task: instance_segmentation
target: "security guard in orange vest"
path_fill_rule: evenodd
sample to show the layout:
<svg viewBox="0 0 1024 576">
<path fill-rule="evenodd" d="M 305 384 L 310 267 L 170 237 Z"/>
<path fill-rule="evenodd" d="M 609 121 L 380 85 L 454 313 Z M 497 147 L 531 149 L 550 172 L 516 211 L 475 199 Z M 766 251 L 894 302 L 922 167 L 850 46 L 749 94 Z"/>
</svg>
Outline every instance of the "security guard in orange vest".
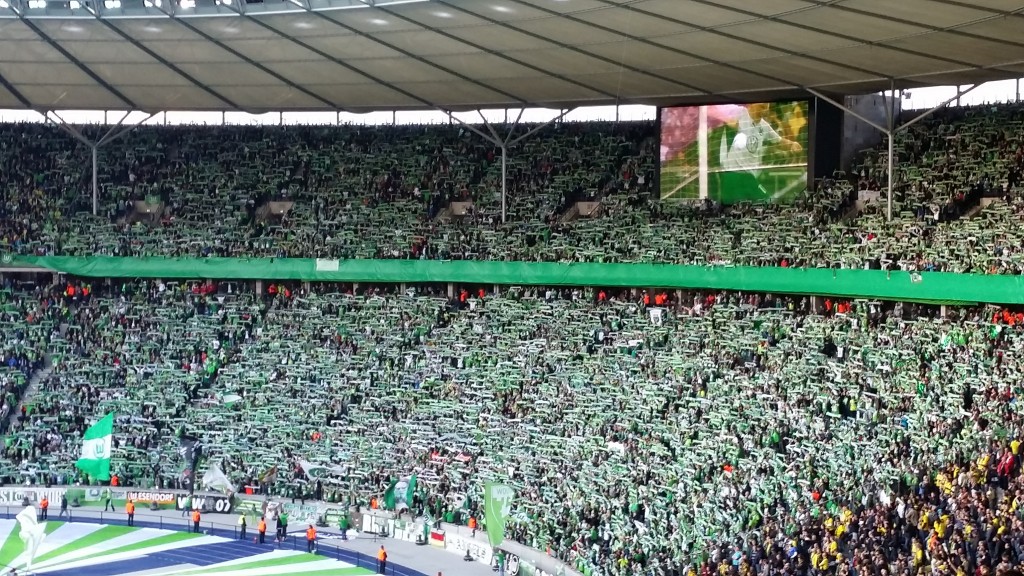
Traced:
<svg viewBox="0 0 1024 576">
<path fill-rule="evenodd" d="M 197 533 L 200 531 L 200 523 L 201 517 L 199 509 L 195 509 L 192 514 L 192 519 L 194 528 L 194 532 Z"/>
<path fill-rule="evenodd" d="M 134 526 L 134 521 L 135 505 L 133 501 L 129 499 L 126 504 L 126 511 L 128 519 L 128 526 Z"/>
<path fill-rule="evenodd" d="M 309 525 L 309 526 L 306 532 L 307 544 L 307 551 L 311 554 L 314 550 L 316 539 L 316 530 L 313 525 Z"/>
<path fill-rule="evenodd" d="M 379 549 L 377 556 L 378 562 L 378 574 L 385 574 L 387 558 L 387 554 L 383 545 Z"/>
<path fill-rule="evenodd" d="M 47 514 L 49 502 L 46 496 L 43 496 L 40 502 L 40 520 L 47 520 Z"/>
<path fill-rule="evenodd" d="M 263 544 L 265 540 L 265 536 L 267 528 L 267 525 L 264 517 L 261 517 L 258 525 L 259 543 Z"/>
</svg>

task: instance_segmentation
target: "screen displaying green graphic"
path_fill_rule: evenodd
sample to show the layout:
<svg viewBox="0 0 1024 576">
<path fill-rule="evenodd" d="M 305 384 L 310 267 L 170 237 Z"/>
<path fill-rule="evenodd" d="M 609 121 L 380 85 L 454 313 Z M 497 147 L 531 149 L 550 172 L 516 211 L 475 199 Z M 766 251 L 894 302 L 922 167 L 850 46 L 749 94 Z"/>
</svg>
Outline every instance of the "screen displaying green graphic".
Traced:
<svg viewBox="0 0 1024 576">
<path fill-rule="evenodd" d="M 661 112 L 660 186 L 662 199 L 711 199 L 727 204 L 746 202 L 788 202 L 806 189 L 808 174 L 808 101 L 712 105 L 663 108 Z"/>
</svg>

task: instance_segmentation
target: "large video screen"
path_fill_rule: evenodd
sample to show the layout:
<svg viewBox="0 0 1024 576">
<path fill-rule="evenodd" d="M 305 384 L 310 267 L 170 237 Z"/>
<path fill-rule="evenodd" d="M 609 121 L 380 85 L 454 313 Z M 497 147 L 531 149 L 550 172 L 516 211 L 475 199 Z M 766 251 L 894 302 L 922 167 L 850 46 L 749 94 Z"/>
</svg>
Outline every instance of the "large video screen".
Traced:
<svg viewBox="0 0 1024 576">
<path fill-rule="evenodd" d="M 743 202 L 789 202 L 806 189 L 808 176 L 808 101 L 674 107 L 661 109 L 661 141 L 660 186 L 662 199 L 711 199 L 727 204 Z"/>
</svg>

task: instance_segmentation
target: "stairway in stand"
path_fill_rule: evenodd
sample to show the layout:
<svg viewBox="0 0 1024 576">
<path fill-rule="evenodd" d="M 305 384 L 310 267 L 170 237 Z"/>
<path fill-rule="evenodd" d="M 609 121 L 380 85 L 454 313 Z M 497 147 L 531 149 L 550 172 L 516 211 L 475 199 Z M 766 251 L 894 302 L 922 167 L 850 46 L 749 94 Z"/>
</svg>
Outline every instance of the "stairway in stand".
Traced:
<svg viewBox="0 0 1024 576">
<path fill-rule="evenodd" d="M 27 404 L 30 399 L 34 397 L 39 386 L 39 384 L 49 377 L 54 368 L 52 359 L 50 355 L 44 356 L 44 366 L 39 370 L 33 373 L 29 380 L 25 389 L 18 403 L 6 422 L 2 422 L 3 431 L 10 430 L 15 424 L 21 412 L 21 407 Z"/>
</svg>

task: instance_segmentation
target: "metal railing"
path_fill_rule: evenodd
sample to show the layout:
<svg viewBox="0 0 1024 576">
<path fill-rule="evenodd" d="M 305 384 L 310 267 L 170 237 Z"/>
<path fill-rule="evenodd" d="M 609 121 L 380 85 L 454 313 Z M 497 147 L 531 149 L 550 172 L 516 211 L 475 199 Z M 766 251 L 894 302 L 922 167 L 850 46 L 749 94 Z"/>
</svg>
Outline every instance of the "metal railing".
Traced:
<svg viewBox="0 0 1024 576">
<path fill-rule="evenodd" d="M 376 557 L 341 547 L 345 541 L 337 534 L 319 534 L 314 553 L 324 557 L 339 560 L 378 573 L 378 562 Z M 78 509 L 68 508 L 62 516 L 59 509 L 49 508 L 46 521 L 76 521 L 109 525 L 128 526 L 127 514 L 122 511 L 116 512 Z M 190 532 L 194 530 L 193 522 L 187 517 L 171 517 L 136 512 L 132 526 Z M 200 521 L 200 529 L 203 534 L 237 540 L 241 539 L 240 526 L 205 519 Z M 271 546 L 277 549 L 306 551 L 307 547 L 305 536 L 285 535 L 284 540 L 278 541 L 275 533 L 268 530 L 265 546 Z M 434 576 L 409 568 L 394 564 L 389 561 L 384 572 L 385 576 Z M 0 506 L 0 518 L 13 519 L 23 510 L 23 506 Z M 254 526 L 247 526 L 246 540 L 259 536 Z"/>
</svg>

